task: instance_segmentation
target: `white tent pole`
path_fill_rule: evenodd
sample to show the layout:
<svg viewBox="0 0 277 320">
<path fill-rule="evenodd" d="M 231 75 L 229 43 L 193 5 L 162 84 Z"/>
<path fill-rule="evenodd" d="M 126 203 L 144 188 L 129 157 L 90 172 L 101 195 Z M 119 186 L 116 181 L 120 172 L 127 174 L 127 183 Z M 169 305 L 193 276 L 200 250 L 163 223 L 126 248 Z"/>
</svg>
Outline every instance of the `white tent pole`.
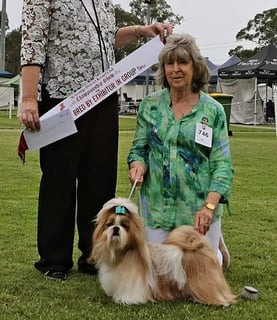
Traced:
<svg viewBox="0 0 277 320">
<path fill-rule="evenodd" d="M 19 91 L 18 102 L 17 111 L 17 115 L 19 118 L 19 114 L 21 110 L 22 100 L 22 78 L 20 75 L 19 84 Z"/>
<path fill-rule="evenodd" d="M 272 98 L 274 99 L 272 99 L 274 102 L 275 118 L 275 122 L 276 138 L 277 136 L 277 83 L 275 86 L 273 83 L 272 88 L 272 93 L 273 97 Z"/>
<path fill-rule="evenodd" d="M 14 94 L 12 94 L 12 91 L 14 91 L 9 88 L 9 119 L 13 118 L 12 117 L 12 95 L 14 98 Z"/>
<path fill-rule="evenodd" d="M 135 103 L 136 103 L 137 97 L 137 83 L 135 83 L 135 87 L 134 98 Z"/>
<path fill-rule="evenodd" d="M 256 126 L 257 116 L 257 78 L 255 78 L 255 89 L 254 94 L 255 100 L 254 115 L 254 126 Z"/>
</svg>

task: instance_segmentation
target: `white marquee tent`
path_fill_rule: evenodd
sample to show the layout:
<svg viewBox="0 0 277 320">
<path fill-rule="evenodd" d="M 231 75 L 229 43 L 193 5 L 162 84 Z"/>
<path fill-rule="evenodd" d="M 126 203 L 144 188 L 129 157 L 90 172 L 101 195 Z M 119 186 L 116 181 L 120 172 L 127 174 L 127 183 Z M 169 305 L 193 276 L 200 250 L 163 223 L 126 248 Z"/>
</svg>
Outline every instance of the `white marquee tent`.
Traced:
<svg viewBox="0 0 277 320">
<path fill-rule="evenodd" d="M 267 102 L 262 100 L 258 88 L 258 83 L 265 83 L 272 88 L 277 81 L 277 48 L 274 44 L 270 44 L 253 56 L 232 66 L 218 69 L 218 89 L 222 92 L 234 95 L 232 102 L 230 123 L 257 124 L 265 124 L 263 103 Z M 274 101 L 273 97 L 270 98 Z"/>
<path fill-rule="evenodd" d="M 0 77 L 0 110 L 8 110 L 9 118 L 11 118 L 12 114 L 12 110 L 14 109 L 15 93 L 15 87 L 18 86 L 20 87 L 20 74 L 16 76 L 8 79 L 6 78 Z M 19 90 L 19 95 L 21 91 L 22 90 Z"/>
</svg>

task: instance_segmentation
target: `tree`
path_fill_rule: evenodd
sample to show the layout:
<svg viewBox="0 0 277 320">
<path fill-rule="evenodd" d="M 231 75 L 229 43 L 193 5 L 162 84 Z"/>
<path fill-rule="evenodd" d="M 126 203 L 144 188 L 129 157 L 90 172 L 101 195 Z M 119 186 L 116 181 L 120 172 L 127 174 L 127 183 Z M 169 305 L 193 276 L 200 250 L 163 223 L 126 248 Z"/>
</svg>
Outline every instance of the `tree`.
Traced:
<svg viewBox="0 0 277 320">
<path fill-rule="evenodd" d="M 238 46 L 234 49 L 230 50 L 229 55 L 236 54 L 242 59 L 250 57 L 256 53 L 262 48 L 271 44 L 277 44 L 277 8 L 273 8 L 262 12 L 255 15 L 255 17 L 248 22 L 247 26 L 239 31 L 236 36 L 236 40 L 240 41 L 245 40 L 250 41 L 258 45 L 252 50 L 245 50 L 242 46 Z"/>
<path fill-rule="evenodd" d="M 141 22 L 138 17 L 122 9 L 120 5 L 115 5 L 115 10 L 116 24 L 117 28 L 118 28 L 130 25 L 137 25 L 141 24 Z M 116 59 L 116 61 L 118 61 L 125 57 L 129 53 L 135 50 L 139 45 L 139 41 L 132 43 L 121 48 L 117 50 L 116 51 L 115 55 Z"/>
<path fill-rule="evenodd" d="M 131 12 L 138 17 L 143 24 L 153 23 L 154 21 L 161 22 L 167 22 L 173 25 L 177 25 L 181 23 L 184 18 L 178 14 L 174 14 L 170 5 L 169 6 L 165 0 L 134 0 L 130 2 Z M 147 11 L 150 9 L 150 12 Z"/>
<path fill-rule="evenodd" d="M 258 13 L 253 19 L 248 22 L 247 26 L 238 32 L 236 36 L 236 40 L 248 40 L 258 44 L 259 47 L 263 47 L 272 44 L 277 44 L 277 8 L 272 9 L 262 12 L 264 13 Z"/>
<path fill-rule="evenodd" d="M 6 32 L 9 28 L 9 23 L 6 11 L 1 11 L 0 14 L 0 36 L 0 67 L 1 69 L 5 69 L 5 46 Z"/>
<path fill-rule="evenodd" d="M 5 26 L 6 32 L 9 28 L 9 20 L 6 12 L 6 19 Z M 2 16 L 2 11 L 0 11 L 0 24 L 1 26 Z"/>
<path fill-rule="evenodd" d="M 5 69 L 10 72 L 16 74 L 20 73 L 20 57 L 21 37 L 21 33 L 20 28 L 16 29 L 15 29 L 7 34 L 6 37 L 6 42 L 5 63 Z"/>
<path fill-rule="evenodd" d="M 21 37 L 21 33 L 19 28 L 5 34 L 5 70 L 10 72 L 14 74 L 18 74 L 19 73 L 20 65 L 20 55 Z M 5 31 L 9 30 L 9 20 L 7 15 L 6 13 Z M 1 10 L 0 13 L 0 23 L 1 25 L 2 14 Z"/>
<path fill-rule="evenodd" d="M 235 54 L 236 55 L 242 60 L 244 60 L 256 54 L 259 50 L 259 48 L 258 47 L 254 49 L 244 49 L 243 46 L 238 46 L 234 49 L 231 49 L 228 54 L 231 56 Z"/>
</svg>

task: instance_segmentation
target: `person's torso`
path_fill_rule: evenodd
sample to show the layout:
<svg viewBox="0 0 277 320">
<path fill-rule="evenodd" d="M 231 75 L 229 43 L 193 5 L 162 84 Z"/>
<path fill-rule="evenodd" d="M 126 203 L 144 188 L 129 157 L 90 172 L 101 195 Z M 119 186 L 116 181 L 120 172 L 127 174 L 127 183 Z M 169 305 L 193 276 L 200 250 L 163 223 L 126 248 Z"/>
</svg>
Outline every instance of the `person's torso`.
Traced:
<svg viewBox="0 0 277 320">
<path fill-rule="evenodd" d="M 42 25 L 45 30 L 39 30 L 41 39 L 43 36 L 43 32 L 47 33 L 44 40 L 33 41 L 33 46 L 32 50 L 36 53 L 36 59 L 33 63 L 39 63 L 42 61 L 44 66 L 43 71 L 42 83 L 47 85 L 46 87 L 52 98 L 64 98 L 90 81 L 110 65 L 114 64 L 114 51 L 113 47 L 115 31 L 115 22 L 114 9 L 111 0 L 84 0 L 84 2 L 91 1 L 88 12 L 81 0 L 51 0 L 50 3 L 46 1 L 35 8 L 33 10 L 39 23 L 32 28 L 30 25 L 28 32 L 35 39 L 38 25 Z M 89 10 L 95 10 L 94 14 Z M 24 53 L 28 55 L 27 49 Z"/>
<path fill-rule="evenodd" d="M 196 125 L 202 121 L 203 117 L 207 118 L 209 127 L 213 127 L 216 120 L 218 103 L 203 93 L 202 92 L 198 103 L 193 109 L 191 113 L 177 121 L 175 120 L 173 110 L 169 107 L 170 99 L 165 90 L 149 98 L 142 111 L 147 124 L 147 143 L 149 146 L 149 156 L 148 171 L 141 189 L 142 198 L 144 202 L 144 214 L 150 225 L 166 229 L 170 229 L 179 225 L 186 224 L 193 224 L 195 212 L 202 206 L 207 195 L 211 179 L 211 174 L 209 166 L 209 160 L 210 148 L 196 143 L 195 138 Z"/>
</svg>

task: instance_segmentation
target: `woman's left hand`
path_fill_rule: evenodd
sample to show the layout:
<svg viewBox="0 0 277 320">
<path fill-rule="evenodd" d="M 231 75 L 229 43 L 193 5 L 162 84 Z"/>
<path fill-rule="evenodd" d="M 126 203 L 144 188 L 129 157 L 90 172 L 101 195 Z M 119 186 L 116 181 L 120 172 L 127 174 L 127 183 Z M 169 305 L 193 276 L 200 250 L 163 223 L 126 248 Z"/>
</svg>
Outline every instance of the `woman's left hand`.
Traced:
<svg viewBox="0 0 277 320">
<path fill-rule="evenodd" d="M 164 41 L 165 37 L 172 34 L 173 30 L 173 28 L 171 24 L 161 23 L 157 22 L 153 24 L 148 26 L 140 26 L 140 35 L 146 37 L 155 37 L 156 35 L 160 35 L 161 42 L 162 41 Z"/>
<path fill-rule="evenodd" d="M 212 223 L 213 214 L 211 210 L 205 207 L 204 207 L 197 211 L 196 213 L 194 222 L 194 226 L 195 230 L 204 235 L 209 231 L 211 223 Z"/>
</svg>

